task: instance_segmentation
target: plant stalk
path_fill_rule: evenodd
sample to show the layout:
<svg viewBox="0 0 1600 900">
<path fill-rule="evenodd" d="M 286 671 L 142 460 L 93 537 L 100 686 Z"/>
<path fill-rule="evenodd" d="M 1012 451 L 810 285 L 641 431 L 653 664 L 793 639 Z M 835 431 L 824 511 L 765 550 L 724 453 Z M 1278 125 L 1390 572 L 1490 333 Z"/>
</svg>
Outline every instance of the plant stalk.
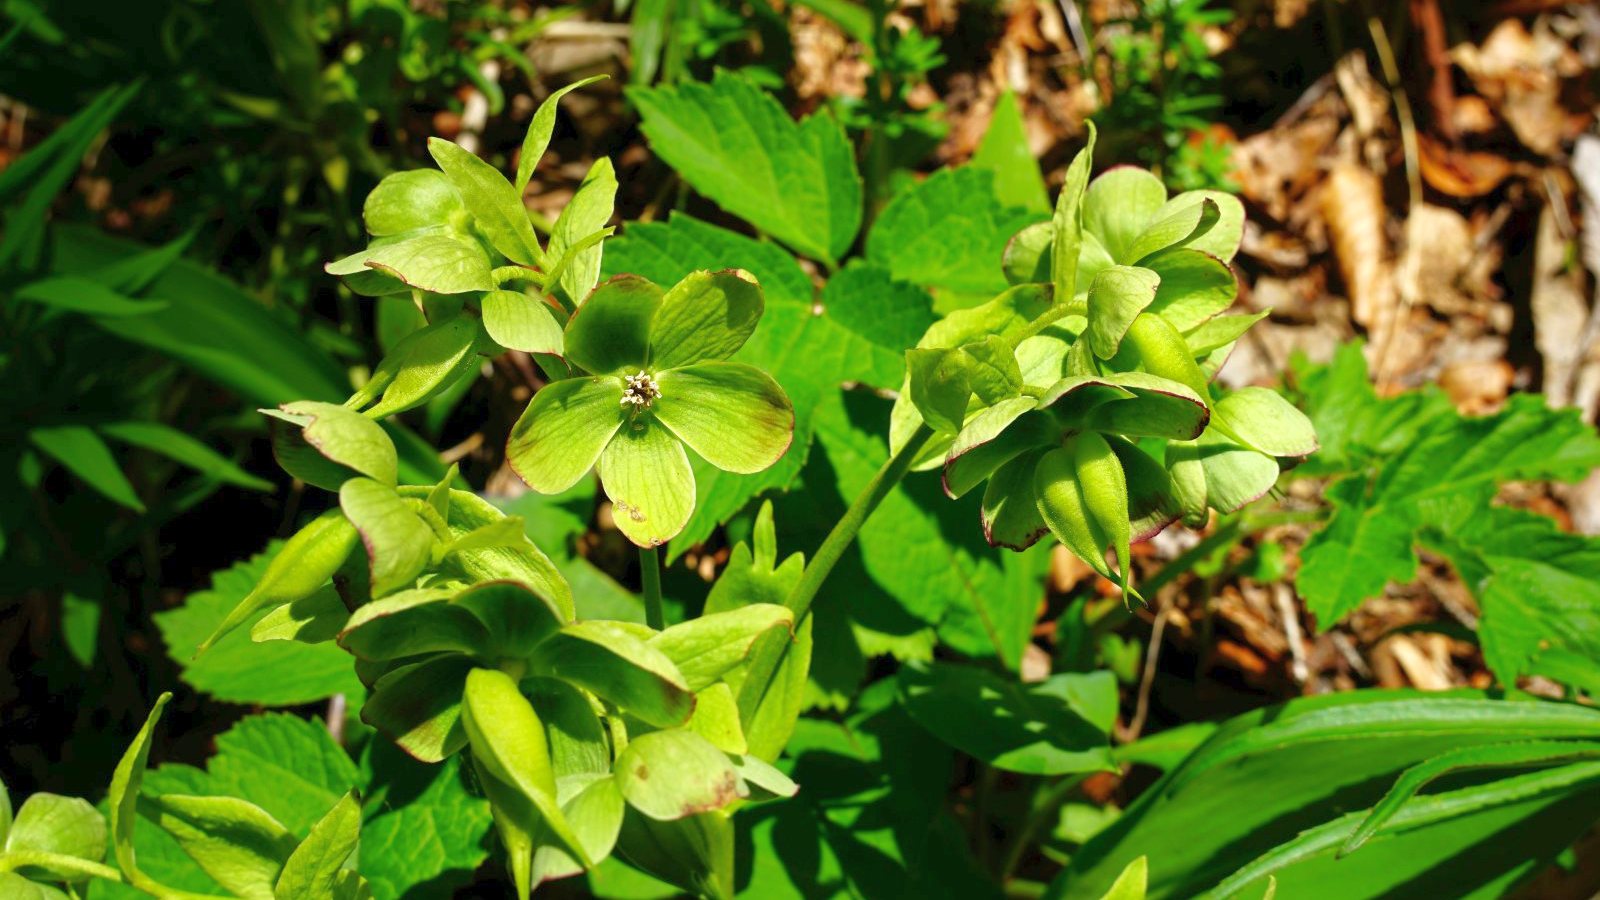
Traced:
<svg viewBox="0 0 1600 900">
<path fill-rule="evenodd" d="M 830 531 L 806 567 L 800 580 L 785 601 L 785 606 L 793 611 L 796 629 L 804 621 L 821 586 L 867 520 L 887 495 L 907 474 L 915 457 L 932 436 L 932 430 L 924 423 L 898 452 L 889 458 Z M 788 649 L 790 641 L 782 640 L 763 644 L 757 647 L 738 698 L 741 721 L 747 724 L 751 721 Z"/>
<path fill-rule="evenodd" d="M 660 569 L 659 550 L 653 547 L 639 549 L 642 583 L 647 625 L 657 631 L 666 628 L 660 582 Z"/>
</svg>

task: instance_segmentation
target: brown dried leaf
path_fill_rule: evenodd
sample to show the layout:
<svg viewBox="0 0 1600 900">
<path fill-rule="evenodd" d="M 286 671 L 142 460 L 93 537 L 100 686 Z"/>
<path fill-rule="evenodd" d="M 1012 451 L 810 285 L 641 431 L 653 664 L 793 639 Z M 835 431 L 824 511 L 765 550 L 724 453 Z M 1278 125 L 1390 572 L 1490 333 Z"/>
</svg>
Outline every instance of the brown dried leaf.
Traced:
<svg viewBox="0 0 1600 900">
<path fill-rule="evenodd" d="M 1353 163 L 1341 162 L 1334 167 L 1321 189 L 1319 208 L 1351 302 L 1352 318 L 1374 336 L 1373 345 L 1382 345 L 1394 323 L 1397 297 L 1385 233 L 1386 212 L 1381 181 L 1375 173 Z"/>
<path fill-rule="evenodd" d="M 1567 129 L 1567 115 L 1560 105 L 1561 79 L 1581 73 L 1582 64 L 1570 47 L 1541 22 L 1531 34 L 1518 18 L 1507 18 L 1497 25 L 1480 47 L 1464 43 L 1451 51 L 1451 57 L 1471 78 L 1478 91 L 1494 105 L 1515 134 L 1529 149 L 1544 155 L 1556 155 Z"/>
<path fill-rule="evenodd" d="M 1419 134 L 1419 162 L 1422 177 L 1428 185 L 1441 192 L 1454 197 L 1471 198 L 1482 196 L 1492 191 L 1514 172 L 1514 164 L 1502 156 L 1490 152 L 1453 149 L 1423 134 Z"/>
</svg>

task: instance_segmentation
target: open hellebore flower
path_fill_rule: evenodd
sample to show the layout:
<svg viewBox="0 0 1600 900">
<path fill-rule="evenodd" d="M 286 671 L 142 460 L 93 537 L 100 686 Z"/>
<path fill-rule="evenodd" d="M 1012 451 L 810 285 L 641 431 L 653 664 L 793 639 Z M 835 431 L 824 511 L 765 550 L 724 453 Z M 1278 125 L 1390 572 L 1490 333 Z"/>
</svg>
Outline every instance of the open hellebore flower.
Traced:
<svg viewBox="0 0 1600 900">
<path fill-rule="evenodd" d="M 747 272 L 691 273 L 668 291 L 638 276 L 618 276 L 597 287 L 571 317 L 564 334 L 565 361 L 588 374 L 554 382 L 539 391 L 512 431 L 507 454 L 513 469 L 536 491 L 553 494 L 568 489 L 596 465 L 620 530 L 638 546 L 661 545 L 681 531 L 694 509 L 695 483 L 684 444 L 720 470 L 749 474 L 768 468 L 782 456 L 793 439 L 794 413 L 786 394 L 772 378 L 754 366 L 725 361 L 745 344 L 765 309 L 760 288 Z"/>
</svg>

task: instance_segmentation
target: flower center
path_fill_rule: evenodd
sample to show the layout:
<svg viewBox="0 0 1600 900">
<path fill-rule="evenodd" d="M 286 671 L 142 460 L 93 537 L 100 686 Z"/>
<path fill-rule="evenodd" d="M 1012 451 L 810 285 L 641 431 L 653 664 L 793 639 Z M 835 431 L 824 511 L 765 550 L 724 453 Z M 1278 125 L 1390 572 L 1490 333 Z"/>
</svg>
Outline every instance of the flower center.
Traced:
<svg viewBox="0 0 1600 900">
<path fill-rule="evenodd" d="M 623 406 L 633 405 L 636 409 L 650 407 L 653 401 L 662 395 L 658 384 L 650 375 L 641 370 L 638 374 L 626 376 L 626 386 L 625 391 L 620 401 Z"/>
</svg>

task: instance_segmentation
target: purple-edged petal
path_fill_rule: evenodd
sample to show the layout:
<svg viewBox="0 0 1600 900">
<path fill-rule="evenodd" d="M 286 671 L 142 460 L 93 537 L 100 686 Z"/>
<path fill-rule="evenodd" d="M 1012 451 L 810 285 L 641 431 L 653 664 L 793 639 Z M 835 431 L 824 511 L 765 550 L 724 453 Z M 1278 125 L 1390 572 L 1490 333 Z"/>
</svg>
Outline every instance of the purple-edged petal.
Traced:
<svg viewBox="0 0 1600 900">
<path fill-rule="evenodd" d="M 678 439 L 644 413 L 635 420 L 626 424 L 606 447 L 599 460 L 599 472 L 605 492 L 612 502 L 614 523 L 629 540 L 641 547 L 659 546 L 678 534 L 688 521 L 695 504 L 695 482 L 687 455 Z"/>
<path fill-rule="evenodd" d="M 682 367 L 709 360 L 725 360 L 739 350 L 754 331 L 764 311 L 763 292 L 753 276 L 741 270 L 726 270 L 718 272 L 697 271 L 689 274 L 667 292 L 655 314 L 650 333 L 649 363 L 656 370 Z"/>
<path fill-rule="evenodd" d="M 537 492 L 551 494 L 566 490 L 589 472 L 628 416 L 621 404 L 623 383 L 615 377 L 597 376 L 553 382 L 541 389 L 513 427 L 507 447 L 507 459 L 514 471 Z"/>
<path fill-rule="evenodd" d="M 792 405 L 777 382 L 757 368 L 742 363 L 708 362 L 658 373 L 657 380 L 661 394 L 652 407 L 656 418 L 681 440 L 717 468 L 736 473 L 755 473 L 770 467 L 784 454 L 792 441 L 795 420 Z"/>
<path fill-rule="evenodd" d="M 652 321 L 662 302 L 664 292 L 660 287 L 641 277 L 621 274 L 601 284 L 585 298 L 565 327 L 564 344 L 567 360 L 593 374 L 629 374 L 644 367 L 647 358 Z"/>
</svg>

